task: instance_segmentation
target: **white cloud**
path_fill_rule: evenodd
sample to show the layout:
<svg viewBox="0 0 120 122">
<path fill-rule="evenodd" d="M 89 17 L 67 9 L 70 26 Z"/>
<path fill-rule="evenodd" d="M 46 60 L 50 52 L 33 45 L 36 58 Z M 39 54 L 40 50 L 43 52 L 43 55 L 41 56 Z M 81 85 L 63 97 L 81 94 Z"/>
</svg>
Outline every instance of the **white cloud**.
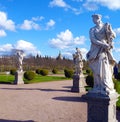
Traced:
<svg viewBox="0 0 120 122">
<path fill-rule="evenodd" d="M 79 9 L 73 7 L 68 4 L 63 0 L 52 0 L 49 4 L 50 7 L 56 7 L 54 6 L 64 8 L 65 11 L 70 10 L 75 14 L 78 15 L 83 11 L 79 8 Z M 77 1 L 75 0 L 75 2 L 80 2 L 82 0 Z"/>
<path fill-rule="evenodd" d="M 40 29 L 40 26 L 34 22 L 30 20 L 24 20 L 24 22 L 21 26 L 20 28 L 25 30 L 29 30 L 33 29 L 38 30 Z"/>
<path fill-rule="evenodd" d="M 47 21 L 46 28 L 47 29 L 48 29 L 54 26 L 55 25 L 55 21 L 51 19 L 50 19 L 48 23 Z"/>
<path fill-rule="evenodd" d="M 68 43 L 73 40 L 73 36 L 71 31 L 68 29 L 66 31 L 62 32 L 61 33 L 57 35 L 57 39 L 58 38 L 62 41 L 66 43 Z"/>
<path fill-rule="evenodd" d="M 42 16 L 39 17 L 39 16 L 36 17 L 32 17 L 32 19 L 30 20 L 24 20 L 23 24 L 19 25 L 20 29 L 27 30 L 33 30 L 31 29 L 38 30 L 47 30 L 53 27 L 54 27 L 55 23 L 56 22 L 52 19 L 51 19 L 46 23 L 44 27 L 41 27 L 40 24 L 36 23 L 39 21 L 43 20 L 45 18 Z"/>
<path fill-rule="evenodd" d="M 86 55 L 88 52 L 89 51 L 85 48 L 80 48 L 81 51 L 84 56 L 85 58 L 86 56 Z"/>
<path fill-rule="evenodd" d="M 15 23 L 11 20 L 7 18 L 7 14 L 4 12 L 0 11 L 0 26 L 1 28 L 6 30 L 15 31 Z"/>
<path fill-rule="evenodd" d="M 42 16 L 38 16 L 36 17 L 32 17 L 32 20 L 35 21 L 40 21 L 44 19 L 44 17 Z"/>
<path fill-rule="evenodd" d="M 49 4 L 50 7 L 59 7 L 64 8 L 62 9 L 69 11 L 67 10 L 71 10 L 74 14 L 78 15 L 82 13 L 84 9 L 84 8 L 90 11 L 94 11 L 99 9 L 99 6 L 103 6 L 106 7 L 111 10 L 120 10 L 120 0 L 113 0 L 115 1 L 111 0 L 85 0 L 87 1 L 83 0 L 71 0 L 74 2 L 78 2 L 76 3 L 80 6 L 74 7 L 73 5 L 75 4 L 70 5 L 68 4 L 63 0 L 52 0 Z"/>
<path fill-rule="evenodd" d="M 61 7 L 65 8 L 69 6 L 62 0 L 54 0 L 50 2 L 50 6 L 52 7 L 57 6 L 57 7 Z"/>
<path fill-rule="evenodd" d="M 10 52 L 13 48 L 12 44 L 3 44 L 5 45 L 0 45 L 0 52 L 2 53 L 6 53 Z"/>
<path fill-rule="evenodd" d="M 77 2 L 82 2 L 84 0 L 71 0 Z"/>
<path fill-rule="evenodd" d="M 38 50 L 37 49 L 32 43 L 24 40 L 21 40 L 17 41 L 17 43 L 13 46 L 17 49 L 19 49 L 25 51 L 26 54 L 32 54 L 33 55 L 40 54 L 40 51 Z"/>
<path fill-rule="evenodd" d="M 72 59 L 73 59 L 73 55 L 76 51 L 76 49 L 75 48 L 71 48 L 69 49 L 68 49 L 62 52 L 62 55 L 67 58 Z M 83 57 L 83 59 L 86 59 L 86 55 L 88 51 L 86 48 L 80 48 L 81 53 Z M 78 48 L 79 48 L 79 47 L 78 46 Z"/>
<path fill-rule="evenodd" d="M 71 30 L 70 32 L 67 28 L 67 30 L 63 32 L 59 32 L 61 33 L 57 35 L 57 38 L 54 38 L 50 40 L 50 44 L 54 47 L 62 49 L 66 48 L 71 44 L 73 40 L 73 36 L 71 32 Z"/>
<path fill-rule="evenodd" d="M 118 35 L 120 35 L 120 28 L 116 28 L 115 30 L 114 28 L 114 32 Z"/>
<path fill-rule="evenodd" d="M 19 50 L 23 50 L 24 51 L 26 55 L 32 55 L 30 54 L 35 55 L 40 54 L 40 51 L 31 43 L 27 41 L 23 40 L 19 40 L 15 43 L 17 44 L 8 44 L 0 45 L 0 53 L 3 54 L 11 54 L 13 50 L 18 49 Z"/>
<path fill-rule="evenodd" d="M 98 5 L 97 7 L 96 3 L 92 3 L 94 2 L 90 3 L 92 2 L 87 2 L 83 4 L 83 7 L 90 11 L 94 11 L 98 9 Z"/>
<path fill-rule="evenodd" d="M 57 37 L 50 40 L 50 44 L 51 46 L 56 48 L 63 49 L 68 48 L 72 46 L 84 44 L 84 43 L 86 39 L 84 36 L 76 37 L 74 39 L 72 32 L 68 29 L 63 32 L 60 32 L 57 36 Z"/>
<path fill-rule="evenodd" d="M 0 30 L 0 37 L 3 37 L 7 35 L 5 31 L 4 30 Z"/>
<path fill-rule="evenodd" d="M 86 40 L 85 36 L 81 36 L 79 37 L 75 37 L 74 39 L 74 43 L 77 44 L 84 44 L 85 40 Z"/>
<path fill-rule="evenodd" d="M 104 18 L 109 19 L 111 18 L 107 15 L 105 16 L 104 17 Z"/>
<path fill-rule="evenodd" d="M 113 0 L 115 1 L 111 0 L 87 0 L 88 5 L 89 4 L 93 3 L 96 4 L 107 7 L 107 8 L 112 10 L 116 10 L 120 9 L 120 0 Z"/>
<path fill-rule="evenodd" d="M 115 48 L 114 51 L 118 53 L 120 53 L 120 48 Z"/>
</svg>

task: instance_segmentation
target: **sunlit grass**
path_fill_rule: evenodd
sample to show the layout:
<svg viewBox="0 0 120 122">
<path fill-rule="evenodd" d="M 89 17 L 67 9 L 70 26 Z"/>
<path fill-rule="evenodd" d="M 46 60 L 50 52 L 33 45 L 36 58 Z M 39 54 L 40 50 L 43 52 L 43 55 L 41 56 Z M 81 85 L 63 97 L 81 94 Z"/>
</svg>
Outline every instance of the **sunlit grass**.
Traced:
<svg viewBox="0 0 120 122">
<path fill-rule="evenodd" d="M 30 80 L 23 79 L 26 84 L 31 83 L 36 83 L 43 82 L 56 81 L 64 80 L 68 80 L 69 79 L 63 76 L 46 76 L 36 75 L 35 78 L 29 81 Z M 10 75 L 0 74 L 0 83 L 3 84 L 13 84 L 15 77 L 12 75 Z"/>
<path fill-rule="evenodd" d="M 1 74 L 0 77 L 0 83 L 7 84 L 12 84 L 14 81 L 14 76 L 13 75 L 9 75 Z"/>
<path fill-rule="evenodd" d="M 25 79 L 24 78 L 25 83 L 34 83 L 43 82 L 54 81 L 67 80 L 68 80 L 68 78 L 61 76 L 46 76 L 36 75 L 34 79 L 29 81 Z"/>
</svg>

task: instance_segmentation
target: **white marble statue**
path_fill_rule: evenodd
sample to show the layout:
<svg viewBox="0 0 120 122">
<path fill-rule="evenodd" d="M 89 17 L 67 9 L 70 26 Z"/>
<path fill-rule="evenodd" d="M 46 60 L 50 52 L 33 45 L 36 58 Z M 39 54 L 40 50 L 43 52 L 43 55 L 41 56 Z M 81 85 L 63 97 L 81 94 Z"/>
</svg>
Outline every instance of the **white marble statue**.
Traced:
<svg viewBox="0 0 120 122">
<path fill-rule="evenodd" d="M 108 23 L 103 23 L 101 20 L 102 16 L 98 14 L 94 14 L 93 16 L 92 14 L 93 23 L 94 21 L 95 26 L 91 28 L 89 33 L 90 35 L 91 45 L 90 50 L 87 54 L 87 58 L 89 63 L 89 65 L 93 72 L 94 78 L 94 86 L 92 90 L 89 92 L 92 92 L 109 95 L 110 94 L 115 92 L 114 87 L 114 85 L 112 79 L 113 71 L 113 67 L 115 63 L 115 59 L 114 59 L 112 54 L 113 42 L 112 42 L 116 35 L 115 34 L 112 29 L 110 24 Z"/>
<path fill-rule="evenodd" d="M 76 75 L 80 75 L 81 71 L 82 73 L 83 64 L 82 60 L 82 56 L 81 52 L 79 48 L 76 48 L 76 51 L 74 55 L 73 53 L 73 59 L 75 66 L 75 73 Z"/>
<path fill-rule="evenodd" d="M 22 66 L 23 62 L 24 54 L 22 50 L 18 50 L 16 51 L 17 61 L 18 67 L 18 71 L 22 72 L 23 71 L 23 67 Z"/>
</svg>

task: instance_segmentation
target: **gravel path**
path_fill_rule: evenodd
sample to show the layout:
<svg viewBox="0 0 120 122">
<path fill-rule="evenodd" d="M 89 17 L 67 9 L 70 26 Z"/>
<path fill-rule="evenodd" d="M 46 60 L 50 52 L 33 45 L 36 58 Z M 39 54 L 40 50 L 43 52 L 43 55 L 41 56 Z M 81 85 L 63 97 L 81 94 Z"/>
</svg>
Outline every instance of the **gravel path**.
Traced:
<svg viewBox="0 0 120 122">
<path fill-rule="evenodd" d="M 87 120 L 87 104 L 81 97 L 82 93 L 74 93 L 70 92 L 72 84 L 72 83 L 71 79 L 67 81 L 63 81 L 49 82 L 33 84 L 13 85 L 0 84 L 0 122 L 86 122 Z"/>
</svg>

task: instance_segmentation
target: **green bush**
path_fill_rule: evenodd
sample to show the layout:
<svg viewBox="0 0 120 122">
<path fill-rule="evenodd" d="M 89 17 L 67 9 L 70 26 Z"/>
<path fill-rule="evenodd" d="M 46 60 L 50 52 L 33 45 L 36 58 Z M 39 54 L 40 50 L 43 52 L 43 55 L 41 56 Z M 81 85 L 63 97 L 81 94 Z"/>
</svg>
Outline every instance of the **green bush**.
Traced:
<svg viewBox="0 0 120 122">
<path fill-rule="evenodd" d="M 91 87 L 93 87 L 94 83 L 94 80 L 93 75 L 88 75 L 86 78 L 86 84 Z"/>
<path fill-rule="evenodd" d="M 48 75 L 49 71 L 45 69 L 41 69 L 40 72 L 41 75 L 44 76 Z"/>
<path fill-rule="evenodd" d="M 118 72 L 118 74 L 116 76 L 117 79 L 120 80 L 120 72 Z"/>
<path fill-rule="evenodd" d="M 117 103 L 116 101 L 116 106 L 119 111 L 120 109 L 120 98 L 119 96 Z"/>
<path fill-rule="evenodd" d="M 11 69 L 10 72 L 11 75 L 15 75 L 16 69 Z"/>
<path fill-rule="evenodd" d="M 65 77 L 70 78 L 72 78 L 74 73 L 74 71 L 69 69 L 65 69 L 64 72 Z"/>
<path fill-rule="evenodd" d="M 93 73 L 91 69 L 89 67 L 88 69 L 87 67 L 86 72 L 88 75 L 93 75 Z"/>
<path fill-rule="evenodd" d="M 41 69 L 36 69 L 36 73 L 39 74 L 40 74 Z"/>
<path fill-rule="evenodd" d="M 34 79 L 35 75 L 36 74 L 32 71 L 26 71 L 24 74 L 24 78 L 28 80 L 30 80 Z"/>
<path fill-rule="evenodd" d="M 114 87 L 117 93 L 120 94 L 120 82 L 118 80 L 114 79 L 113 78 L 114 86 Z M 119 96 L 117 103 L 116 101 L 116 106 L 119 111 L 120 109 L 120 98 Z"/>
<path fill-rule="evenodd" d="M 113 79 L 114 83 L 114 88 L 115 88 L 117 93 L 120 94 L 120 82 L 117 80 Z"/>
<path fill-rule="evenodd" d="M 57 74 L 58 72 L 58 70 L 57 69 L 53 69 L 52 72 L 53 74 Z"/>
</svg>

